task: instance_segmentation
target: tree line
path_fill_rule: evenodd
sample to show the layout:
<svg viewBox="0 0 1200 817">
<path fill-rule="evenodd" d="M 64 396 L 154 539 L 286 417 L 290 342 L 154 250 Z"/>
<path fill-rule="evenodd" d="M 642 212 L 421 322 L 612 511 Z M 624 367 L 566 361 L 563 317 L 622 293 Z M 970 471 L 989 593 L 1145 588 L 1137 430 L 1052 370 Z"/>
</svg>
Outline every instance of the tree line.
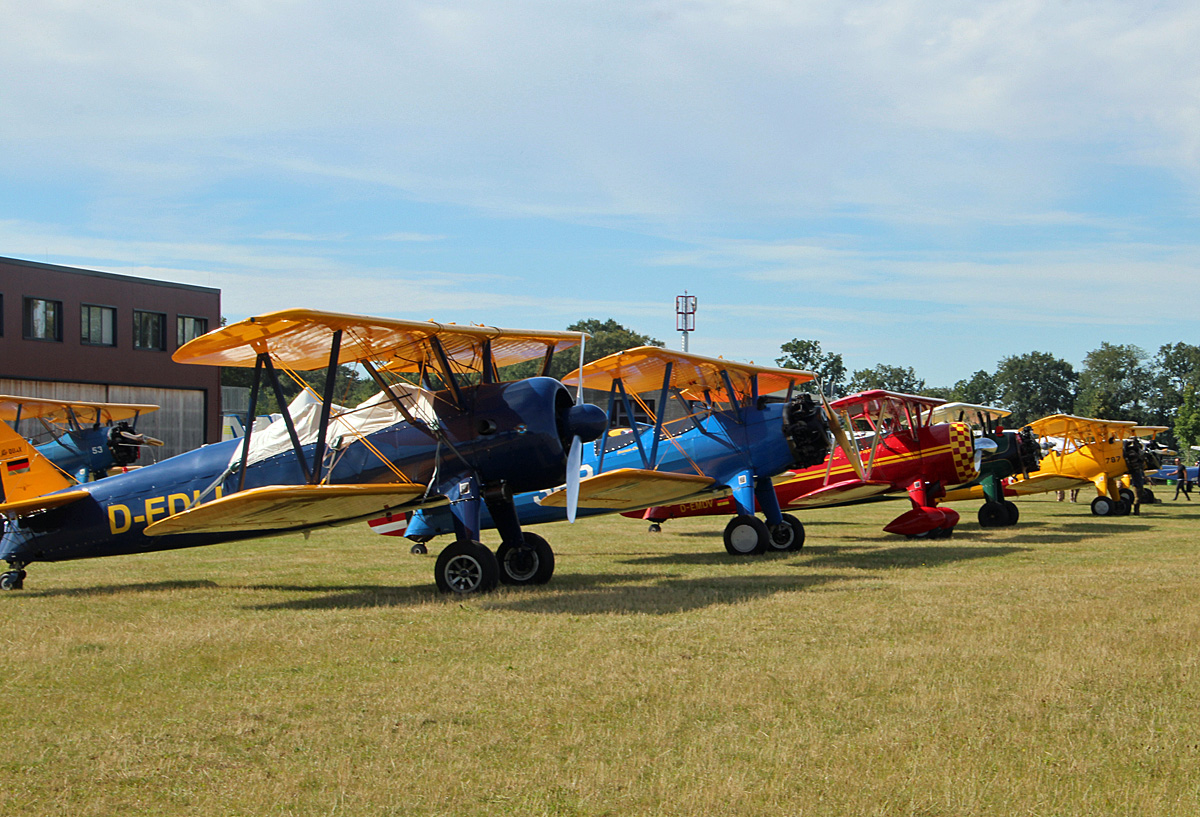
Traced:
<svg viewBox="0 0 1200 817">
<path fill-rule="evenodd" d="M 980 370 L 950 386 L 929 386 L 912 368 L 882 364 L 848 373 L 840 354 L 824 351 L 817 340 L 794 339 L 782 345 L 777 365 L 815 371 L 826 393 L 837 397 L 877 388 L 1005 408 L 1013 412 L 1009 424 L 1024 424 L 1051 414 L 1061 413 L 1171 427 L 1166 442 L 1174 448 L 1200 443 L 1200 405 L 1196 393 L 1200 383 L 1200 346 L 1182 343 L 1164 345 L 1152 356 L 1136 345 L 1103 343 L 1087 354 L 1079 371 L 1069 362 L 1050 353 L 1037 351 L 1001 358 L 994 371 Z"/>
</svg>

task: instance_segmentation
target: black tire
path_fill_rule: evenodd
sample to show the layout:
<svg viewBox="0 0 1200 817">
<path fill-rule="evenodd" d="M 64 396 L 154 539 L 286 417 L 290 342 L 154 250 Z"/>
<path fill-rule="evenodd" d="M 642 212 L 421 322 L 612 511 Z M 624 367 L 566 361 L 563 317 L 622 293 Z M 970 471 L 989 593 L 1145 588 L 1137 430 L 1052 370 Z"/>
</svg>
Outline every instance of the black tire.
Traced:
<svg viewBox="0 0 1200 817">
<path fill-rule="evenodd" d="M 1133 507 L 1135 496 L 1131 489 L 1124 487 L 1120 489 L 1119 494 L 1120 499 L 1125 502 L 1128 506 Z"/>
<path fill-rule="evenodd" d="M 1003 503 L 1008 517 L 1007 526 L 1014 526 L 1018 523 L 1020 515 L 1019 509 L 1016 503 L 1005 500 Z"/>
<path fill-rule="evenodd" d="M 1009 514 L 1003 502 L 989 500 L 980 507 L 977 516 L 980 526 L 985 528 L 996 527 L 1001 527 L 1008 524 Z"/>
<path fill-rule="evenodd" d="M 766 525 L 762 520 L 754 516 L 744 515 L 736 515 L 730 520 L 725 529 L 723 537 L 727 552 L 733 555 L 742 556 L 759 554 L 764 552 L 768 546 L 770 535 Z"/>
<path fill-rule="evenodd" d="M 18 590 L 22 588 L 23 584 L 23 571 L 9 571 L 0 575 L 0 590 L 6 591 L 9 590 Z"/>
<path fill-rule="evenodd" d="M 651 523 L 648 527 L 648 533 L 660 533 L 662 529 L 660 523 Z"/>
<path fill-rule="evenodd" d="M 428 549 L 425 543 L 421 542 L 415 542 L 410 548 L 410 553 L 417 555 L 424 555 L 428 553 Z"/>
<path fill-rule="evenodd" d="M 496 557 L 499 567 L 499 579 L 502 583 L 515 586 L 538 585 L 547 583 L 553 575 L 555 564 L 554 555 L 551 547 L 545 539 L 536 534 L 524 532 L 524 547 L 505 542 L 496 550 Z"/>
<path fill-rule="evenodd" d="M 1114 503 L 1113 515 L 1118 516 L 1122 516 L 1129 515 L 1132 505 L 1123 499 L 1119 499 Z"/>
<path fill-rule="evenodd" d="M 1091 504 L 1091 510 L 1094 515 L 1101 516 L 1109 516 L 1114 515 L 1115 503 L 1109 498 L 1105 496 L 1099 496 L 1094 499 Z"/>
<path fill-rule="evenodd" d="M 451 544 L 439 554 L 435 568 L 435 582 L 440 592 L 461 595 L 489 592 L 495 588 L 499 581 L 499 567 L 495 555 L 480 543 L 463 540 L 459 540 Z"/>
<path fill-rule="evenodd" d="M 1148 488 L 1143 488 L 1141 491 L 1141 504 L 1153 504 L 1157 501 L 1152 490 Z"/>
<path fill-rule="evenodd" d="M 795 516 L 788 514 L 782 514 L 782 523 L 777 529 L 769 529 L 769 533 L 766 552 L 782 552 L 797 551 L 803 548 L 805 537 L 805 531 L 803 525 Z"/>
</svg>

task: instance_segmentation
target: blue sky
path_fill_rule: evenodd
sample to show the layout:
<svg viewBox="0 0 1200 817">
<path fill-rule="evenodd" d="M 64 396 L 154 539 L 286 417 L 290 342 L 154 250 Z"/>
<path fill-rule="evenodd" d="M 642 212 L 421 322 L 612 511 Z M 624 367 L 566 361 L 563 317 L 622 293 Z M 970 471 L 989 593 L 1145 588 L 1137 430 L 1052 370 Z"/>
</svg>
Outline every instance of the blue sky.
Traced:
<svg viewBox="0 0 1200 817">
<path fill-rule="evenodd" d="M 856 370 L 880 363 L 913 367 L 931 385 L 948 385 L 1009 355 L 1045 350 L 1077 364 L 1102 342 L 1137 344 L 1151 354 L 1163 343 L 1196 341 L 1200 262 L 1200 5 L 1183 2 L 899 2 L 527 0 L 327 3 L 322 2 L 88 2 L 6 2 L 0 36 L 0 255 L 220 287 L 227 318 L 298 305 L 384 316 L 557 329 L 583 317 L 610 318 L 678 347 L 673 298 L 686 289 L 700 299 L 692 351 L 769 364 L 789 338 L 814 338 Z"/>
</svg>

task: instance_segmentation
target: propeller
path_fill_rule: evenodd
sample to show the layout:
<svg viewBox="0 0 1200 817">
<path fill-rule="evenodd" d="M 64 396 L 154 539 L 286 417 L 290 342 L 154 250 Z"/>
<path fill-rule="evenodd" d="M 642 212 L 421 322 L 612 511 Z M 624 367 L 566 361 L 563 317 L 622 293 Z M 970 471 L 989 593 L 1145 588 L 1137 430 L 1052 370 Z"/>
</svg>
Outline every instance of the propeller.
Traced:
<svg viewBox="0 0 1200 817">
<path fill-rule="evenodd" d="M 572 523 L 575 521 L 578 503 L 581 476 L 582 452 L 582 442 L 578 433 L 573 434 L 567 462 L 567 520 Z M 586 335 L 581 333 L 581 339 L 579 357 L 579 370 L 575 404 L 572 412 L 576 411 L 582 403 L 583 375 L 584 356 L 586 340 Z"/>
<path fill-rule="evenodd" d="M 145 434 L 137 434 L 125 431 L 119 431 L 118 434 L 121 439 L 121 445 L 140 446 L 151 446 L 160 447 L 166 445 L 163 441 Z"/>
<path fill-rule="evenodd" d="M 987 437 L 974 437 L 974 469 L 977 474 L 980 470 L 984 453 L 994 453 L 999 447 L 996 441 Z"/>
<path fill-rule="evenodd" d="M 822 391 L 821 397 L 829 422 L 830 429 L 838 446 L 841 447 L 859 479 L 865 481 L 867 478 L 856 446 L 851 445 L 838 417 L 832 409 L 828 400 Z"/>
</svg>

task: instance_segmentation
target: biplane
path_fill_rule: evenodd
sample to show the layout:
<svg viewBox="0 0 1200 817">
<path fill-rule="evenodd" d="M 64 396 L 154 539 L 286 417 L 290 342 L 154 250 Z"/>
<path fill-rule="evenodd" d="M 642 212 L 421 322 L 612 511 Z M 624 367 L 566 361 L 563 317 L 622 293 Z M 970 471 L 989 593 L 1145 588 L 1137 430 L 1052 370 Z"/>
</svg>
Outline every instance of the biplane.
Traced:
<svg viewBox="0 0 1200 817">
<path fill-rule="evenodd" d="M 980 492 L 984 501 L 977 514 L 979 524 L 983 527 L 999 527 L 1015 525 L 1019 520 L 1019 507 L 1005 497 L 1003 481 L 1017 474 L 1027 478 L 1040 467 L 1041 449 L 1031 428 L 1026 426 L 1018 430 L 1003 429 L 1002 420 L 1012 414 L 1008 410 L 976 404 L 953 402 L 933 407 L 929 413 L 929 423 L 964 422 L 972 426 L 978 436 L 992 441 L 997 445 L 994 450 L 984 452 L 980 464 L 978 478 L 967 486 L 949 487 L 944 501 L 948 502 L 967 497 L 975 498 Z M 980 489 L 972 492 L 966 489 Z"/>
<path fill-rule="evenodd" d="M 1006 496 L 1019 496 L 1061 490 L 1075 490 L 1090 484 L 1095 486 L 1098 495 L 1091 502 L 1091 513 L 1102 516 L 1128 514 L 1135 503 L 1132 489 L 1122 481 L 1122 477 L 1134 471 L 1135 483 L 1143 479 L 1147 458 L 1154 459 L 1153 449 L 1142 443 L 1139 437 L 1152 437 L 1168 428 L 1161 426 L 1140 426 L 1132 421 L 1117 421 L 1057 414 L 1030 423 L 1031 432 L 1039 439 L 1043 452 L 1038 473 L 1011 478 L 1003 489 Z M 953 500 L 981 497 L 983 493 L 979 485 L 954 492 L 948 497 Z M 1143 493 L 1143 501 L 1153 501 L 1153 495 Z"/>
<path fill-rule="evenodd" d="M 774 490 L 779 506 L 786 510 L 865 501 L 889 494 L 908 493 L 912 508 L 890 522 L 883 530 L 901 535 L 937 538 L 950 535 L 960 516 L 951 509 L 937 506 L 947 487 L 975 479 L 983 452 L 995 444 L 974 439 L 968 426 L 961 423 L 929 423 L 927 410 L 945 401 L 935 398 L 872 389 L 827 404 L 837 445 L 824 464 L 794 470 L 776 481 Z M 652 508 L 639 516 L 657 526 L 669 518 L 702 515 L 720 515 L 732 512 L 727 500 L 716 499 Z"/>
<path fill-rule="evenodd" d="M 328 526 L 434 505 L 450 507 L 458 537 L 438 558 L 434 575 L 440 591 L 463 593 L 490 590 L 498 582 L 498 557 L 478 542 L 480 508 L 486 506 L 498 524 L 506 550 L 552 566 L 552 557 L 525 542 L 512 498 L 514 493 L 561 485 L 567 477 L 569 452 L 598 437 L 605 423 L 601 408 L 576 402 L 560 382 L 544 375 L 505 383 L 500 376 L 501 367 L 539 357 L 545 374 L 553 353 L 582 343 L 584 335 L 566 332 L 533 332 L 365 317 L 307 310 L 288 310 L 255 317 L 216 330 L 182 345 L 173 358 L 182 363 L 254 368 L 248 416 L 255 417 L 260 389 L 269 387 L 283 406 L 281 373 L 303 382 L 299 372 L 325 370 L 324 394 L 302 392 L 275 423 L 257 434 L 249 423 L 244 437 L 194 450 L 132 472 L 74 486 L 31 447 L 6 446 L 0 455 L 0 478 L 6 495 L 0 511 L 6 519 L 0 552 L 10 568 L 0 579 L 3 589 L 21 588 L 29 563 L 191 547 Z M 336 371 L 342 364 L 358 364 L 374 379 L 381 392 L 358 406 L 346 408 L 333 403 Z"/>
<path fill-rule="evenodd" d="M 10 424 L 14 432 L 20 433 L 22 422 L 36 422 L 41 431 L 29 435 L 38 453 L 45 457 L 56 467 L 79 482 L 105 477 L 110 468 L 130 466 L 138 462 L 143 446 L 163 446 L 162 441 L 148 435 L 137 433 L 136 426 L 139 416 L 158 410 L 158 406 L 145 404 L 69 401 L 6 395 L 0 395 L 0 420 Z M 1 432 L 4 442 L 12 440 L 10 436 Z M 49 437 L 45 443 L 37 442 L 43 436 Z"/>
<path fill-rule="evenodd" d="M 648 346 L 631 349 L 591 362 L 563 383 L 608 392 L 607 424 L 600 438 L 585 450 L 581 463 L 582 477 L 578 485 L 518 496 L 520 518 L 528 524 L 572 518 L 566 509 L 572 489 L 578 491 L 576 502 L 580 515 L 623 512 L 699 497 L 726 497 L 735 516 L 725 531 L 725 549 L 736 554 L 799 548 L 804 542 L 804 528 L 796 518 L 783 513 L 775 500 L 772 478 L 788 469 L 823 462 L 829 448 L 828 427 L 819 405 L 806 393 L 796 393 L 795 386 L 813 379 L 812 372 L 746 364 Z M 416 552 L 433 536 L 449 532 L 451 520 L 445 508 L 433 508 L 414 513 L 403 534 L 417 541 Z M 755 516 L 756 503 L 766 521 Z"/>
</svg>

